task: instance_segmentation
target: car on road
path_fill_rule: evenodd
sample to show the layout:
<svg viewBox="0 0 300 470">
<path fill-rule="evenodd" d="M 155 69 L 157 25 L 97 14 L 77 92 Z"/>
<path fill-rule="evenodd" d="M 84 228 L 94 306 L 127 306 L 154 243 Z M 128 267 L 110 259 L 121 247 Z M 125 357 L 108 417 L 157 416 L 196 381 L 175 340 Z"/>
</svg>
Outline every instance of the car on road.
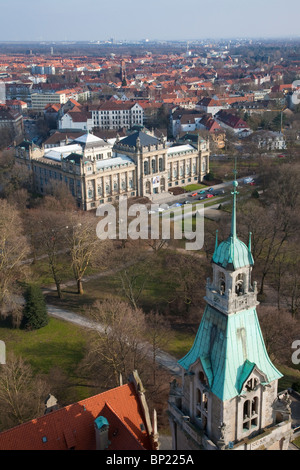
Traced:
<svg viewBox="0 0 300 470">
<path fill-rule="evenodd" d="M 255 181 L 254 180 L 254 179 L 250 177 L 246 177 L 248 178 L 244 178 L 243 183 L 245 184 L 249 184 Z"/>
<path fill-rule="evenodd" d="M 215 190 L 213 194 L 216 196 L 217 195 L 225 194 L 225 190 L 223 189 L 217 189 L 219 190 Z"/>
<path fill-rule="evenodd" d="M 191 196 L 194 197 L 198 195 L 198 193 L 196 192 L 194 193 L 192 193 Z"/>
<path fill-rule="evenodd" d="M 185 203 L 183 204 L 190 204 L 192 202 L 188 200 L 187 200 L 183 202 Z"/>
<path fill-rule="evenodd" d="M 210 198 L 214 197 L 214 195 L 210 193 L 206 195 L 206 198 Z"/>
<path fill-rule="evenodd" d="M 198 191 L 198 193 L 199 195 L 207 193 L 206 192 L 206 190 L 200 190 L 202 191 Z"/>
<path fill-rule="evenodd" d="M 206 191 L 211 192 L 215 191 L 214 190 L 213 187 L 211 187 Z"/>
</svg>

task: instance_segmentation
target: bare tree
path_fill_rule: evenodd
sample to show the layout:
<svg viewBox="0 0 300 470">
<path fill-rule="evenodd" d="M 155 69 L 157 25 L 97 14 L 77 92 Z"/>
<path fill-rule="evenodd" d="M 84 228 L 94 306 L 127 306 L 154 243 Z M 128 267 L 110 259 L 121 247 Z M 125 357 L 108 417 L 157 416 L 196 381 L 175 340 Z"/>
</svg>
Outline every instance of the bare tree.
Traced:
<svg viewBox="0 0 300 470">
<path fill-rule="evenodd" d="M 90 316 L 99 326 L 97 333 L 96 339 L 90 343 L 89 359 L 88 360 L 89 364 L 93 366 L 107 383 L 112 380 L 115 386 L 119 384 L 120 379 L 120 375 L 127 379 L 130 373 L 136 369 L 141 370 L 147 351 L 143 346 L 143 335 L 145 331 L 145 317 L 142 310 L 133 308 L 127 303 L 114 298 L 102 302 L 97 301 L 89 311 Z"/>
<path fill-rule="evenodd" d="M 169 323 L 164 316 L 157 311 L 155 312 L 151 311 L 146 317 L 147 329 L 147 336 L 152 347 L 152 379 L 154 387 L 157 383 L 157 372 L 158 368 L 157 361 L 157 357 L 160 350 L 167 346 L 172 336 L 172 334 Z"/>
<path fill-rule="evenodd" d="M 15 326 L 19 326 L 20 318 L 20 304 L 17 296 L 20 291 L 18 287 L 17 281 L 24 281 L 28 270 L 24 262 L 25 258 L 29 255 L 30 249 L 28 241 L 25 235 L 20 215 L 17 209 L 13 206 L 8 204 L 6 200 L 2 200 L 0 206 L 0 310 L 0 316 L 5 316 L 15 312 L 14 320 Z"/>
<path fill-rule="evenodd" d="M 66 252 L 66 234 L 67 230 L 66 221 L 66 214 L 57 203 L 52 207 L 53 202 L 51 197 L 46 197 L 41 205 L 35 209 L 31 209 L 28 213 L 27 223 L 34 247 L 35 255 L 46 256 L 48 264 L 49 271 L 55 283 L 57 291 L 58 297 L 62 298 L 61 282 L 63 274 L 66 269 L 66 265 L 62 261 L 62 253 Z"/>
<path fill-rule="evenodd" d="M 44 382 L 39 378 L 34 376 L 30 365 L 21 358 L 12 354 L 8 356 L 6 364 L 1 366 L 0 371 L 0 421 L 2 430 L 18 425 L 32 419 L 43 415 L 44 407 L 44 401 L 48 392 L 48 388 Z"/>
<path fill-rule="evenodd" d="M 106 250 L 109 250 L 110 245 L 109 241 L 102 241 L 97 237 L 96 230 L 97 220 L 92 214 L 75 211 L 66 218 L 67 225 L 66 238 L 68 250 L 75 279 L 77 283 L 77 290 L 79 294 L 83 294 L 83 278 L 86 272 L 89 267 L 105 267 L 106 263 Z"/>
<path fill-rule="evenodd" d="M 153 262 L 152 255 L 142 249 L 140 249 L 137 243 L 130 243 L 120 252 L 116 252 L 117 259 L 116 260 L 116 264 L 121 268 L 118 272 L 118 277 L 120 281 L 121 288 L 121 292 L 134 308 L 138 308 L 141 297 L 147 284 L 151 278 L 151 263 Z"/>
<path fill-rule="evenodd" d="M 258 315 L 267 351 L 271 359 L 272 360 L 285 365 L 292 366 L 291 361 L 291 346 L 294 340 L 299 338 L 300 330 L 300 324 L 287 310 L 283 309 L 279 310 L 271 306 L 260 306 L 258 309 Z"/>
</svg>

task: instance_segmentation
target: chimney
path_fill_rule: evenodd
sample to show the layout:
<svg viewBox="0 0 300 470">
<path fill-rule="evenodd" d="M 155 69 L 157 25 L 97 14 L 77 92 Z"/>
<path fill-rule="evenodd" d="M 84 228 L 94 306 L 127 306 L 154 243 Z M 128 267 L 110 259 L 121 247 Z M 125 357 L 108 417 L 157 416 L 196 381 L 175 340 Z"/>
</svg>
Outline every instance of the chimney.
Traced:
<svg viewBox="0 0 300 470">
<path fill-rule="evenodd" d="M 102 416 L 100 416 L 95 419 L 94 423 L 96 442 L 96 450 L 103 450 L 107 449 L 110 444 L 110 442 L 108 439 L 109 424 L 106 418 Z"/>
</svg>

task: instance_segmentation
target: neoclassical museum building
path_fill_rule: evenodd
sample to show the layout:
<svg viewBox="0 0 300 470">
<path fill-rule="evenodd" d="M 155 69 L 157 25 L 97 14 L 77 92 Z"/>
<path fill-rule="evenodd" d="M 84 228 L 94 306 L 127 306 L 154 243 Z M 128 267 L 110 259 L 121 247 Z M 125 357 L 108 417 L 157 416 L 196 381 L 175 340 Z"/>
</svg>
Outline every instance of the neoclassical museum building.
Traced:
<svg viewBox="0 0 300 470">
<path fill-rule="evenodd" d="M 168 142 L 165 137 L 156 138 L 150 131 L 137 130 L 124 137 L 106 141 L 88 132 L 66 144 L 50 148 L 40 147 L 30 142 L 24 141 L 16 147 L 15 157 L 17 163 L 26 166 L 33 176 L 33 183 L 36 191 L 42 194 L 51 193 L 51 188 L 60 182 L 65 183 L 77 201 L 78 206 L 84 210 L 90 210 L 96 208 L 100 204 L 117 200 L 121 195 L 129 197 L 138 196 L 152 198 L 154 194 L 166 192 L 172 187 L 181 186 L 202 181 L 209 171 L 209 142 L 197 135 L 185 136 L 184 140 L 176 142 Z"/>
</svg>

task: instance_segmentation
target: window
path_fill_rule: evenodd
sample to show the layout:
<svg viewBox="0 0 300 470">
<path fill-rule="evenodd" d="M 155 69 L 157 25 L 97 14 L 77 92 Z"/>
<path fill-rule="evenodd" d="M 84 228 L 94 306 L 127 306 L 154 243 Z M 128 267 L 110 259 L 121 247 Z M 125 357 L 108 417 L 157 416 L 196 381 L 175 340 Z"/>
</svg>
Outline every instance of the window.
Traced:
<svg viewBox="0 0 300 470">
<path fill-rule="evenodd" d="M 244 293 L 244 275 L 241 273 L 237 275 L 236 280 L 235 287 L 235 291 L 237 295 L 243 295 Z"/>
<path fill-rule="evenodd" d="M 159 170 L 160 172 L 164 170 L 164 165 L 163 158 L 159 158 Z"/>
<path fill-rule="evenodd" d="M 226 286 L 225 283 L 225 275 L 222 271 L 219 275 L 219 291 L 221 295 L 224 295 Z"/>
<path fill-rule="evenodd" d="M 259 398 L 255 397 L 251 400 L 247 400 L 244 402 L 243 409 L 243 432 L 247 432 L 258 426 L 258 418 Z"/>
</svg>

